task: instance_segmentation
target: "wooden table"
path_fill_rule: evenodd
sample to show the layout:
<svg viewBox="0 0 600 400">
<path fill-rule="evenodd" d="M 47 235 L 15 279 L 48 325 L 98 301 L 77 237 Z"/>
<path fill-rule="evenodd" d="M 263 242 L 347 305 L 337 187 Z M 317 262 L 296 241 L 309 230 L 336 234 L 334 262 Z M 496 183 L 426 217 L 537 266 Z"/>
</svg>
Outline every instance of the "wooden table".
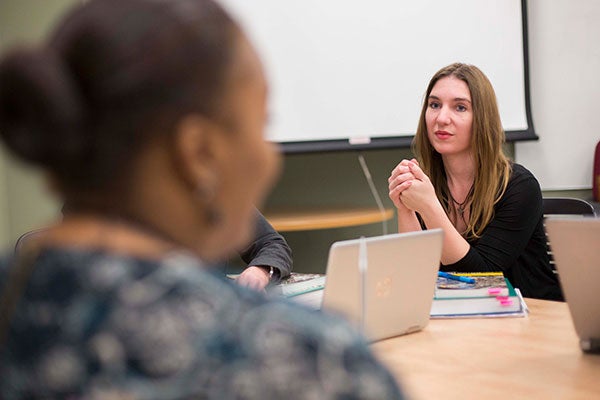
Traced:
<svg viewBox="0 0 600 400">
<path fill-rule="evenodd" d="M 488 399 L 600 399 L 600 355 L 589 355 L 581 352 L 566 303 L 526 299 L 530 312 L 528 317 L 522 318 L 431 320 L 429 325 L 423 331 L 378 342 L 372 345 L 375 352 L 392 371 L 411 399 Z"/>
<path fill-rule="evenodd" d="M 360 225 L 381 222 L 391 219 L 394 215 L 394 209 L 387 209 L 382 213 L 378 208 L 329 208 L 287 209 L 269 210 L 265 212 L 265 216 L 275 229 L 281 232 L 336 228 Z"/>
</svg>

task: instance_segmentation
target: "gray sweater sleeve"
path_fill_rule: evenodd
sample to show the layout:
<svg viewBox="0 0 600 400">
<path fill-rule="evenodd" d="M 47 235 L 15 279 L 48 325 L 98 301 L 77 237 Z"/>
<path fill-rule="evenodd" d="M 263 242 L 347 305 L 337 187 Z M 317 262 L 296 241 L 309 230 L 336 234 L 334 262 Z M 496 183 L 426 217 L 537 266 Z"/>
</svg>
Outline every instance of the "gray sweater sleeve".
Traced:
<svg viewBox="0 0 600 400">
<path fill-rule="evenodd" d="M 264 266 L 269 266 L 275 268 L 274 280 L 284 278 L 290 275 L 292 268 L 292 253 L 291 249 L 282 235 L 278 233 L 257 209 L 256 214 L 255 231 L 254 240 L 250 243 L 248 247 L 240 252 L 240 256 L 247 265 Z"/>
</svg>

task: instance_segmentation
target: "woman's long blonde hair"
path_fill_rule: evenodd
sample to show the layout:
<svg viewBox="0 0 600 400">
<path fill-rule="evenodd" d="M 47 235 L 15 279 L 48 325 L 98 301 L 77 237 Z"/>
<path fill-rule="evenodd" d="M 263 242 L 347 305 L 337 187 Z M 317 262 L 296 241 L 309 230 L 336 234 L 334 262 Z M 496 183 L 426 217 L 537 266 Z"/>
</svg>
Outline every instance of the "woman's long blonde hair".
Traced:
<svg viewBox="0 0 600 400">
<path fill-rule="evenodd" d="M 469 220 L 465 221 L 467 226 L 464 237 L 478 238 L 494 216 L 493 207 L 503 195 L 508 183 L 511 171 L 511 165 L 502 148 L 505 138 L 501 122 L 494 90 L 490 82 L 480 69 L 472 65 L 458 63 L 454 63 L 439 70 L 430 81 L 425 94 L 417 131 L 413 143 L 413 150 L 423 170 L 429 177 L 435 189 L 437 197 L 449 216 L 450 210 L 450 195 L 446 174 L 441 155 L 433 148 L 428 137 L 425 116 L 428 106 L 428 98 L 435 84 L 442 78 L 452 76 L 465 82 L 470 90 L 473 114 L 471 141 L 471 148 L 475 169 L 475 176 L 472 189 L 466 200 L 471 202 Z"/>
</svg>

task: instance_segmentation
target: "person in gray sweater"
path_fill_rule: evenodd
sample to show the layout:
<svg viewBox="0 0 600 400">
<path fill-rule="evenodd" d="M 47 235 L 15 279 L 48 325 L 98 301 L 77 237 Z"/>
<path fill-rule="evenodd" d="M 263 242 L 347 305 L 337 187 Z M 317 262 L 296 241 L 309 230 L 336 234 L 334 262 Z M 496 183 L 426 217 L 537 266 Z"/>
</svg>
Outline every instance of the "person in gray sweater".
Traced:
<svg viewBox="0 0 600 400">
<path fill-rule="evenodd" d="M 241 259 L 246 263 L 248 267 L 244 269 L 236 280 L 238 284 L 258 290 L 264 290 L 269 283 L 277 283 L 291 274 L 292 266 L 292 250 L 282 235 L 278 233 L 262 214 L 257 209 L 256 214 L 255 233 L 254 238 L 250 244 L 240 252 Z"/>
</svg>

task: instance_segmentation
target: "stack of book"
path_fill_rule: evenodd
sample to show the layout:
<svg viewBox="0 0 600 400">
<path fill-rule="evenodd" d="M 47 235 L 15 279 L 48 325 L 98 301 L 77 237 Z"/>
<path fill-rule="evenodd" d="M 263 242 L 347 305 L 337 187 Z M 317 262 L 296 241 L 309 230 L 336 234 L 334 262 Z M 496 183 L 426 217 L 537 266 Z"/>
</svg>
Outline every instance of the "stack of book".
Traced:
<svg viewBox="0 0 600 400">
<path fill-rule="evenodd" d="M 471 278 L 471 283 L 439 276 L 437 280 L 430 316 L 434 318 L 483 317 L 526 316 L 527 309 L 523 299 L 518 290 L 514 288 L 501 272 L 483 272 L 481 273 L 455 273 L 451 275 Z"/>
</svg>

